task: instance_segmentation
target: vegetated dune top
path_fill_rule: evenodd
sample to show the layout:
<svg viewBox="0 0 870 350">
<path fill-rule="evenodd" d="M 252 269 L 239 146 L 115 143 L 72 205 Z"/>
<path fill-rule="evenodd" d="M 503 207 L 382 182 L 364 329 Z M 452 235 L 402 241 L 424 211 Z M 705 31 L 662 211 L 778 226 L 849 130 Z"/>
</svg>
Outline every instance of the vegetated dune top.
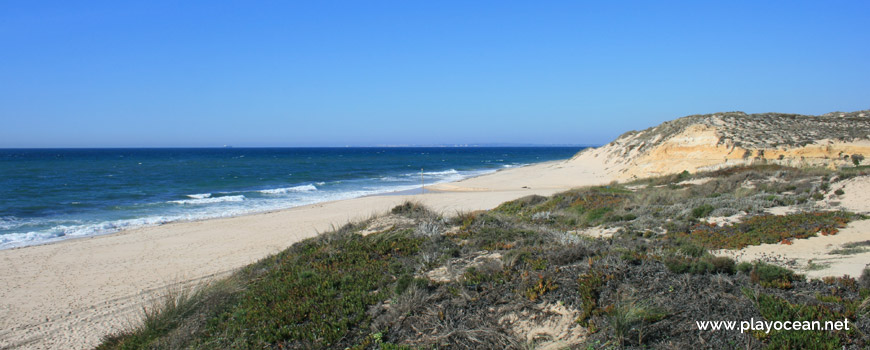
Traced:
<svg viewBox="0 0 870 350">
<path fill-rule="evenodd" d="M 568 162 L 587 162 L 593 159 L 604 163 L 608 173 L 621 180 L 677 173 L 686 170 L 693 172 L 761 162 L 793 166 L 824 166 L 834 168 L 852 163 L 852 155 L 870 156 L 870 110 L 851 112 L 835 112 L 817 116 L 773 113 L 753 114 L 734 112 L 687 116 L 640 131 L 630 131 L 608 144 L 598 148 L 581 151 Z"/>
</svg>

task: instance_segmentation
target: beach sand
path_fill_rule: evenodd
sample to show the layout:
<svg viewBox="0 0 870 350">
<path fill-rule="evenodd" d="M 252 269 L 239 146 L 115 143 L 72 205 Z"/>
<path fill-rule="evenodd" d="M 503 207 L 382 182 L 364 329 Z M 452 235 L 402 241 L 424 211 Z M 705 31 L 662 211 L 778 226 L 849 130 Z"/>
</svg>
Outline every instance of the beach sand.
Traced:
<svg viewBox="0 0 870 350">
<path fill-rule="evenodd" d="M 847 275 L 858 278 L 866 267 L 870 266 L 870 220 L 857 220 L 851 222 L 834 235 L 813 237 L 806 239 L 794 240 L 792 245 L 774 244 L 764 244 L 746 247 L 740 250 L 722 250 L 719 255 L 732 257 L 740 261 L 750 262 L 760 260 L 776 263 L 790 268 L 804 274 L 809 278 L 819 278 L 827 276 L 840 276 Z M 843 210 L 866 215 L 870 213 L 870 177 L 862 176 L 846 180 L 833 186 L 831 193 L 838 189 L 844 190 L 844 195 L 839 196 L 832 195 L 817 204 L 832 210 Z M 771 214 L 782 215 L 798 210 L 792 207 L 777 207 L 770 210 Z M 859 248 L 845 254 L 841 250 L 851 244 L 859 244 Z"/>
<path fill-rule="evenodd" d="M 407 200 L 417 201 L 445 215 L 452 215 L 459 211 L 490 209 L 503 202 L 533 194 L 549 195 L 575 187 L 610 183 L 612 177 L 595 157 L 576 157 L 570 160 L 543 163 L 503 171 L 457 182 L 426 187 L 436 192 L 419 195 L 374 196 L 316 204 L 273 212 L 229 218 L 177 223 L 125 231 L 114 234 L 0 251 L 0 281 L 0 348 L 55 349 L 82 349 L 97 346 L 103 336 L 135 326 L 149 300 L 171 291 L 192 286 L 227 275 L 239 268 L 282 250 L 296 242 L 353 221 L 364 220 L 382 213 Z"/>
</svg>

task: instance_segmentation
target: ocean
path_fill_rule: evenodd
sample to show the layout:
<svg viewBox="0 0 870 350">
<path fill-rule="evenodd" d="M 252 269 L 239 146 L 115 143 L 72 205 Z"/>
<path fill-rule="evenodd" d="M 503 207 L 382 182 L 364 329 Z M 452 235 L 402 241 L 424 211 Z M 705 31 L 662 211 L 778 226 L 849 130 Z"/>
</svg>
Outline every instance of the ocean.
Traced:
<svg viewBox="0 0 870 350">
<path fill-rule="evenodd" d="M 220 148 L 196 149 L 0 149 L 0 250 L 72 238 L 114 233 L 121 230 L 167 223 L 233 216 L 288 208 L 327 201 L 419 189 L 421 169 L 426 184 L 444 183 L 538 162 L 569 158 L 582 148 L 578 147 L 525 147 L 391 148 Z"/>
</svg>

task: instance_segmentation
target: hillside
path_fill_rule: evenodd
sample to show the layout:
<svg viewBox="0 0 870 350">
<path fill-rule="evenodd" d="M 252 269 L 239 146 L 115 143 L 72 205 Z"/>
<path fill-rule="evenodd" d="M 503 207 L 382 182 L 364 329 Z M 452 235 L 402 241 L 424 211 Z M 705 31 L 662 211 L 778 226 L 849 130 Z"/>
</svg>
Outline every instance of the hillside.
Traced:
<svg viewBox="0 0 870 350">
<path fill-rule="evenodd" d="M 570 162 L 595 160 L 604 163 L 608 172 L 623 180 L 642 178 L 677 173 L 687 170 L 691 172 L 714 170 L 731 166 L 765 163 L 797 167 L 820 166 L 832 168 L 852 164 L 851 155 L 870 155 L 870 110 L 849 113 L 835 112 L 817 116 L 772 113 L 756 114 L 734 112 L 687 116 L 641 131 L 629 131 L 605 146 L 580 152 Z"/>
</svg>

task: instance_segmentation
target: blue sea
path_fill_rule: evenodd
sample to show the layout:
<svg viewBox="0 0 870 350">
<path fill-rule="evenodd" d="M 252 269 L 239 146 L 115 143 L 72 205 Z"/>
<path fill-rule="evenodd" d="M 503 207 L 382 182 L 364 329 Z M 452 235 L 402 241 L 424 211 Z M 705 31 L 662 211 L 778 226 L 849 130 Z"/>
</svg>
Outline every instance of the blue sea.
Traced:
<svg viewBox="0 0 870 350">
<path fill-rule="evenodd" d="M 419 189 L 421 168 L 426 184 L 449 182 L 528 164 L 572 157 L 581 147 L 453 148 L 392 148 L 222 148 L 198 149 L 0 149 L 0 249 L 24 246 L 71 238 L 105 234 L 127 229 L 174 222 L 233 216 L 288 208 L 321 202 L 408 190 Z"/>
</svg>

